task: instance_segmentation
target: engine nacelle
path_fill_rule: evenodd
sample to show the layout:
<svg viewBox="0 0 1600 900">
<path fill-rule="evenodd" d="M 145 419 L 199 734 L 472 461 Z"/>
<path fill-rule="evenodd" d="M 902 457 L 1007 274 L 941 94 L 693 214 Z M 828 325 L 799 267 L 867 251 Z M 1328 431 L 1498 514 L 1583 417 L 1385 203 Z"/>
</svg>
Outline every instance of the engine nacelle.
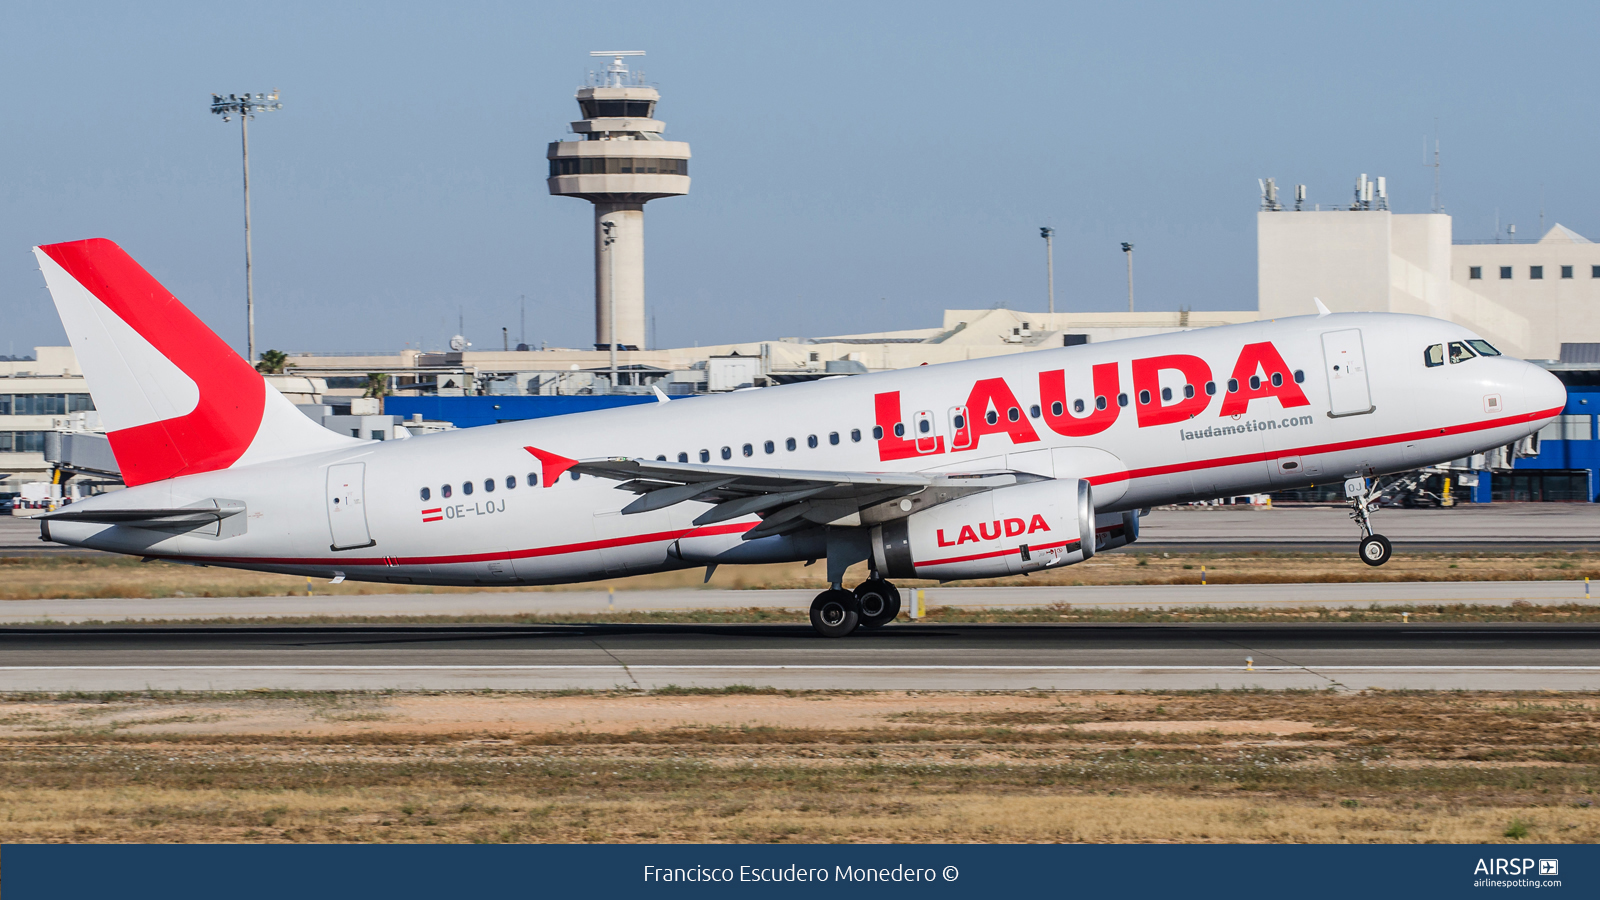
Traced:
<svg viewBox="0 0 1600 900">
<path fill-rule="evenodd" d="M 968 496 L 922 510 L 907 517 L 872 528 L 871 535 L 873 558 L 880 575 L 891 578 L 930 578 L 944 580 L 999 577 L 1076 563 L 1092 557 L 1095 551 L 1095 517 L 1090 484 L 1084 480 L 1051 480 L 1015 485 Z"/>
<path fill-rule="evenodd" d="M 1096 552 L 1111 550 L 1134 543 L 1138 539 L 1140 511 L 1136 510 L 1128 510 L 1117 513 L 1101 513 L 1096 515 Z"/>
</svg>

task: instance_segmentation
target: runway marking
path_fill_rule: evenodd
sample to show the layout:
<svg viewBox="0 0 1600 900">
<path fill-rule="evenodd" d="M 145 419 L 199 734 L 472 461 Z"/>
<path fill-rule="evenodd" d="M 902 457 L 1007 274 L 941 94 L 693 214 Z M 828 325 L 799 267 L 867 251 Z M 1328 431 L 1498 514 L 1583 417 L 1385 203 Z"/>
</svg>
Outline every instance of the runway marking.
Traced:
<svg viewBox="0 0 1600 900">
<path fill-rule="evenodd" d="M 1163 671 L 1238 672 L 1247 671 L 1237 666 L 1110 665 L 1101 666 L 1041 665 L 640 665 L 615 664 L 607 665 L 563 664 L 535 665 L 312 665 L 178 665 L 0 666 L 0 672 L 59 671 L 174 671 L 197 670 L 254 671 L 439 671 L 615 670 L 620 669 L 653 670 L 852 670 L 1005 671 Z M 1469 666 L 1430 665 L 1408 666 L 1317 666 L 1322 672 L 1413 672 L 1436 671 L 1463 672 L 1524 671 L 1600 672 L 1600 666 L 1537 666 L 1533 665 Z M 1256 666 L 1253 671 L 1308 673 L 1302 666 Z"/>
</svg>

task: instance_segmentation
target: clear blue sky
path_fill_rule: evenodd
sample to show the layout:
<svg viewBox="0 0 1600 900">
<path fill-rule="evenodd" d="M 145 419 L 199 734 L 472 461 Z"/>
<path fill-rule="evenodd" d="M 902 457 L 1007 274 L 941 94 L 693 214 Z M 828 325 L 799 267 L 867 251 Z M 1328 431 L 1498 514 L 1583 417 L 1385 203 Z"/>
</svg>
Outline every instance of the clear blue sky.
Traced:
<svg viewBox="0 0 1600 900">
<path fill-rule="evenodd" d="M 1387 175 L 1396 211 L 1427 212 L 1433 183 L 1421 150 L 1437 119 L 1444 152 L 1444 201 L 1459 238 L 1489 238 L 1494 216 L 1535 233 L 1542 189 L 1548 219 L 1600 240 L 1594 57 L 1600 10 L 1594 3 L 1273 4 L 1025 3 L 289 3 L 273 4 L 6 4 L 0 8 L 0 353 L 65 341 L 28 247 L 98 235 L 118 241 L 236 347 L 244 334 L 238 127 L 208 113 L 209 92 L 282 90 L 285 107 L 252 123 L 259 347 L 316 350 L 441 347 L 462 312 L 477 347 L 498 347 L 502 325 L 517 339 L 519 295 L 527 295 L 528 341 L 580 347 L 592 341 L 591 206 L 546 193 L 544 145 L 565 136 L 591 49 L 643 49 L 670 137 L 693 144 L 693 193 L 647 206 L 647 296 L 659 346 L 933 326 L 944 307 L 1044 307 L 1043 224 L 1055 226 L 1059 309 L 1119 309 L 1125 302 L 1123 239 L 1137 243 L 1136 291 L 1142 309 L 1254 307 L 1256 178 L 1308 184 L 1312 203 L 1346 204 L 1357 174 Z"/>
</svg>

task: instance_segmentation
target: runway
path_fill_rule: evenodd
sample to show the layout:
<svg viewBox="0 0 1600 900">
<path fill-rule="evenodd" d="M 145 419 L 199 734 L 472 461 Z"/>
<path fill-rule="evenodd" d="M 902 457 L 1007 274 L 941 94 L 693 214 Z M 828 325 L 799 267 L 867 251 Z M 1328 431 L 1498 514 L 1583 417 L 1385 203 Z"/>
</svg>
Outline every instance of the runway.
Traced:
<svg viewBox="0 0 1600 900">
<path fill-rule="evenodd" d="M 421 594 L 125 599 L 68 599 L 0 601 L 0 624 L 51 624 L 238 619 L 346 617 L 514 616 L 531 613 L 604 615 L 609 612 L 728 609 L 807 610 L 816 591 L 687 589 L 587 590 Z M 1521 601 L 1539 605 L 1600 603 L 1600 589 L 1589 595 L 1581 581 L 1481 581 L 1473 582 L 1428 582 L 1202 585 L 1098 585 L 1027 587 L 933 587 L 923 589 L 926 608 L 992 609 L 1061 607 L 1110 609 L 1202 607 L 1380 607 L 1443 604 L 1508 605 Z"/>
<path fill-rule="evenodd" d="M 468 690 L 654 689 L 666 686 L 756 685 L 790 689 L 1067 690 L 1335 689 L 1600 690 L 1600 627 L 1528 625 L 1322 625 L 968 626 L 901 623 L 841 640 L 819 639 L 804 626 L 726 626 L 682 625 L 239 628 L 3 628 L 0 637 L 0 691 L 230 690 Z"/>
</svg>

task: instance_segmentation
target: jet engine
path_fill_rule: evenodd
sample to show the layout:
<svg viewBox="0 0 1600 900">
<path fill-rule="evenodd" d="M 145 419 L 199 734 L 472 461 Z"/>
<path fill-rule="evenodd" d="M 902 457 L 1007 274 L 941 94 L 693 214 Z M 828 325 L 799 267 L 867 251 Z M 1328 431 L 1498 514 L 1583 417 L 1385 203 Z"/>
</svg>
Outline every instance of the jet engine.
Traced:
<svg viewBox="0 0 1600 900">
<path fill-rule="evenodd" d="M 1100 513 L 1096 515 L 1096 552 L 1110 550 L 1131 544 L 1138 540 L 1140 510 L 1127 510 L 1122 512 L 1108 513 Z"/>
<path fill-rule="evenodd" d="M 1082 562 L 1095 554 L 1095 515 L 1090 484 L 1086 480 L 1068 479 L 1024 483 L 975 494 L 925 509 L 871 529 L 873 559 L 880 574 L 887 578 L 933 578 L 941 580 L 999 577 Z"/>
</svg>

